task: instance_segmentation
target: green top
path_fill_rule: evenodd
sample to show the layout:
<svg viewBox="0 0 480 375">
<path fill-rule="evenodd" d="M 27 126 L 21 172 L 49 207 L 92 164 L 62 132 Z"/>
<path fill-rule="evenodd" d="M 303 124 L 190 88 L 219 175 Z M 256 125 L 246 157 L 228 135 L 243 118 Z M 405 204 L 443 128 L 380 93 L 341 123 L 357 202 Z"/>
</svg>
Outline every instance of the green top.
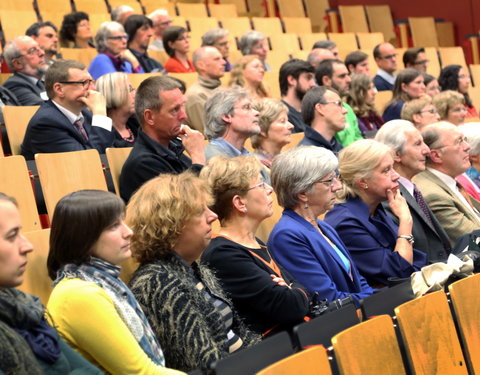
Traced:
<svg viewBox="0 0 480 375">
<path fill-rule="evenodd" d="M 347 110 L 345 117 L 346 122 L 345 129 L 337 133 L 335 137 L 339 143 L 341 143 L 345 147 L 354 142 L 363 138 L 359 129 L 358 124 L 357 118 L 353 110 L 349 104 L 343 103 L 344 108 Z"/>
</svg>

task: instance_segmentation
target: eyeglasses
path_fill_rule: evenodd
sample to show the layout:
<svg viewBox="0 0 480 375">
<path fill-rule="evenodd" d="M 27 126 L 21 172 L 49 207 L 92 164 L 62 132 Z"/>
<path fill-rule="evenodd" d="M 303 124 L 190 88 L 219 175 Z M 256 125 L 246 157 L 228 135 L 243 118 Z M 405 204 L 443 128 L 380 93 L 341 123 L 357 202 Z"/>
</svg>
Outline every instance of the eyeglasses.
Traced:
<svg viewBox="0 0 480 375">
<path fill-rule="evenodd" d="M 334 104 L 339 107 L 343 107 L 343 103 L 340 99 L 339 101 L 331 101 L 323 102 L 323 103 L 321 102 L 320 104 Z"/>
<path fill-rule="evenodd" d="M 218 46 L 221 47 L 226 47 L 229 43 L 229 41 L 224 41 L 226 42 L 222 42 L 218 43 Z"/>
<path fill-rule="evenodd" d="M 112 36 L 107 37 L 107 39 L 111 40 L 115 40 L 118 41 L 124 39 L 128 41 L 129 38 L 128 35 L 124 34 L 126 35 Z"/>
<path fill-rule="evenodd" d="M 254 189 L 258 187 L 258 188 L 262 188 L 263 190 L 267 190 L 267 188 L 269 185 L 263 181 L 253 186 L 248 188 L 247 191 L 253 190 Z"/>
<path fill-rule="evenodd" d="M 457 113 L 463 112 L 467 112 L 468 110 L 464 107 L 461 107 L 453 109 L 450 111 Z"/>
<path fill-rule="evenodd" d="M 252 103 L 247 103 L 239 107 L 234 107 L 234 109 L 239 109 L 247 111 L 249 111 L 253 110 L 253 108 Z"/>
<path fill-rule="evenodd" d="M 190 40 L 190 36 L 182 36 L 178 38 L 177 37 L 176 41 L 186 41 Z"/>
<path fill-rule="evenodd" d="M 325 184 L 330 188 L 332 188 L 334 184 L 334 182 L 339 180 L 339 173 L 338 171 L 334 171 L 333 175 L 331 178 L 324 180 L 319 180 L 315 182 L 317 183 L 321 183 Z"/>
<path fill-rule="evenodd" d="M 386 55 L 381 57 L 381 59 L 390 60 L 391 60 L 397 57 L 397 56 L 396 52 L 395 54 Z"/>
<path fill-rule="evenodd" d="M 426 60 L 422 60 L 414 62 L 414 65 L 425 65 L 429 63 L 429 61 L 427 58 Z"/>
<path fill-rule="evenodd" d="M 445 145 L 433 148 L 435 149 L 439 149 L 452 146 L 457 147 L 463 144 L 467 144 L 468 146 L 467 138 L 465 137 L 458 137 L 453 144 L 449 145 Z"/>
<path fill-rule="evenodd" d="M 58 83 L 65 84 L 77 84 L 82 85 L 84 89 L 86 89 L 90 87 L 90 85 L 94 83 L 95 81 L 91 79 L 86 79 L 88 80 L 80 81 L 61 81 Z"/>
<path fill-rule="evenodd" d="M 43 53 L 43 49 L 42 49 L 38 46 L 34 46 L 27 50 L 25 54 L 21 54 L 15 57 L 15 58 L 19 58 L 23 56 L 29 55 L 40 54 L 38 53 Z"/>
<path fill-rule="evenodd" d="M 431 108 L 433 109 L 423 110 L 417 113 L 426 113 L 435 114 L 439 112 L 435 109 L 437 108 Z"/>
</svg>

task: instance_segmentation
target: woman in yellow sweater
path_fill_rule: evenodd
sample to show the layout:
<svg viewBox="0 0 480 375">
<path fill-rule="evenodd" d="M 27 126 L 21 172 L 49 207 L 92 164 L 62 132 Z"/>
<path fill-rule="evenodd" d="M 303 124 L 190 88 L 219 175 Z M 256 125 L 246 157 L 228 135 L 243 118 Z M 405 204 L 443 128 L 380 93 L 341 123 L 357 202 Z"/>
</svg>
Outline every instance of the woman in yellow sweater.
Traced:
<svg viewBox="0 0 480 375">
<path fill-rule="evenodd" d="M 51 228 L 50 249 L 47 263 L 49 274 L 55 285 L 47 306 L 53 323 L 69 344 L 91 362 L 112 374 L 148 374 L 177 375 L 185 373 L 166 368 L 162 350 L 144 314 L 130 290 L 119 278 L 120 269 L 119 264 L 131 256 L 130 246 L 131 230 L 123 221 L 124 203 L 120 198 L 108 192 L 93 190 L 82 190 L 68 195 L 61 199 L 56 206 Z"/>
</svg>

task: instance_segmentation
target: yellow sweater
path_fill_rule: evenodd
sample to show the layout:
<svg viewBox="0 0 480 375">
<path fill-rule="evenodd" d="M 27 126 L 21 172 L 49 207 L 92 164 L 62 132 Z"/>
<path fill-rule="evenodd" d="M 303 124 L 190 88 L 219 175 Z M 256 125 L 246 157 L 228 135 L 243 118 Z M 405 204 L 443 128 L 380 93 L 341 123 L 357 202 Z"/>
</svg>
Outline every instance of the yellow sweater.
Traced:
<svg viewBox="0 0 480 375">
<path fill-rule="evenodd" d="M 108 373 L 112 374 L 165 375 L 180 375 L 185 373 L 159 366 L 152 361 L 140 346 L 117 312 L 114 303 L 105 291 L 94 283 L 78 279 L 64 279 L 54 288 L 48 302 L 47 309 L 51 317 L 52 323 L 63 337 L 71 346 L 88 360 Z"/>
</svg>

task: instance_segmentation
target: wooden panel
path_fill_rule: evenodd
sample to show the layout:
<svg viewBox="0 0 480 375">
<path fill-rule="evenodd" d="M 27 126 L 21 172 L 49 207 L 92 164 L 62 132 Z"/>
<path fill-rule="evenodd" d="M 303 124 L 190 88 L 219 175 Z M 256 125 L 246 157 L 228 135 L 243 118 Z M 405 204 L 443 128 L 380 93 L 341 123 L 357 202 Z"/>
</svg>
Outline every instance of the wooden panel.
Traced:
<svg viewBox="0 0 480 375">
<path fill-rule="evenodd" d="M 397 45 L 396 36 L 394 30 L 394 25 L 390 7 L 389 5 L 366 5 L 365 9 L 370 27 L 370 32 L 382 32 L 386 40 L 395 46 Z"/>
<path fill-rule="evenodd" d="M 435 24 L 434 17 L 411 17 L 408 18 L 410 29 L 412 36 L 414 46 L 425 47 L 437 47 L 439 46 L 437 34 Z"/>
<path fill-rule="evenodd" d="M 269 18 L 253 17 L 252 19 L 253 23 L 253 27 L 255 30 L 260 32 L 268 36 L 278 33 L 282 33 L 283 31 L 280 22 L 281 21 L 277 18 Z"/>
<path fill-rule="evenodd" d="M 358 49 L 357 41 L 354 33 L 328 33 L 328 39 L 336 43 L 338 47 L 339 51 L 339 56 L 341 60 L 344 60 L 347 54 Z"/>
<path fill-rule="evenodd" d="M 361 5 L 353 5 L 349 6 L 339 5 L 339 9 L 343 30 L 345 32 L 359 32 L 368 33 L 369 31 L 367 20 L 365 13 L 364 7 Z"/>
<path fill-rule="evenodd" d="M 453 64 L 457 64 L 467 68 L 467 66 L 463 50 L 461 47 L 439 47 L 438 50 L 441 59 L 442 67 Z"/>
<path fill-rule="evenodd" d="M 305 0 L 305 7 L 306 5 L 307 14 L 311 21 L 312 25 L 312 31 L 317 32 L 326 32 L 328 25 L 327 21 L 325 20 L 326 10 L 330 8 L 329 1 L 327 0 Z"/>
<path fill-rule="evenodd" d="M 32 11 L 22 11 L 0 10 L 0 21 L 4 35 L 4 40 L 8 41 L 12 39 L 17 36 L 24 35 L 26 30 L 34 23 L 38 21 L 36 14 Z"/>
<path fill-rule="evenodd" d="M 120 196 L 119 180 L 122 168 L 132 149 L 131 147 L 124 147 L 120 148 L 106 148 L 106 155 L 116 194 Z"/>
<path fill-rule="evenodd" d="M 305 17 L 305 13 L 302 0 L 277 0 L 277 4 L 279 9 L 280 16 L 283 20 L 284 17 Z"/>
<path fill-rule="evenodd" d="M 176 3 L 177 8 L 178 10 L 178 14 L 186 18 L 193 17 L 208 17 L 207 9 L 206 8 L 204 4 L 203 4 Z"/>
<path fill-rule="evenodd" d="M 360 49 L 365 50 L 369 50 L 373 51 L 374 47 L 379 44 L 385 42 L 383 33 L 379 32 L 374 32 L 376 33 L 356 33 L 357 38 L 359 46 Z"/>
<path fill-rule="evenodd" d="M 452 22 L 436 22 L 435 25 L 437 34 L 438 42 L 440 47 L 453 47 L 455 46 L 455 42 L 454 27 Z"/>
<path fill-rule="evenodd" d="M 435 77 L 439 77 L 441 69 L 440 62 L 438 56 L 438 52 L 436 48 L 431 47 L 427 47 L 426 49 L 425 47 L 425 52 L 426 56 L 429 61 L 427 68 L 427 73 Z M 397 58 L 397 63 L 399 60 L 399 58 Z"/>
<path fill-rule="evenodd" d="M 29 121 L 39 108 L 38 104 L 37 106 L 4 106 L 3 111 L 4 119 L 7 132 L 11 149 L 13 155 L 21 155 L 21 145 L 23 141 Z"/>
<path fill-rule="evenodd" d="M 228 30 L 233 37 L 241 37 L 243 34 L 252 29 L 249 18 L 248 17 L 226 18 L 219 18 L 221 24 L 223 28 Z"/>
<path fill-rule="evenodd" d="M 312 27 L 310 19 L 305 17 L 284 17 L 282 20 L 284 24 L 285 30 L 286 33 L 290 33 L 305 34 L 312 33 Z"/>
<path fill-rule="evenodd" d="M 297 35 L 292 33 L 283 33 L 281 34 L 274 34 L 269 37 L 271 44 L 272 50 L 284 50 L 290 53 L 294 53 L 296 51 L 300 50 L 299 40 Z"/>
<path fill-rule="evenodd" d="M 209 8 L 210 16 L 215 17 L 220 19 L 224 17 L 229 17 L 233 18 L 238 16 L 237 6 L 234 4 L 209 4 Z"/>
<path fill-rule="evenodd" d="M 327 40 L 327 34 L 325 33 L 312 33 L 308 34 L 303 34 L 299 35 L 301 42 L 303 51 L 304 50 L 306 50 L 310 52 L 314 44 L 318 41 L 323 40 Z"/>
</svg>

